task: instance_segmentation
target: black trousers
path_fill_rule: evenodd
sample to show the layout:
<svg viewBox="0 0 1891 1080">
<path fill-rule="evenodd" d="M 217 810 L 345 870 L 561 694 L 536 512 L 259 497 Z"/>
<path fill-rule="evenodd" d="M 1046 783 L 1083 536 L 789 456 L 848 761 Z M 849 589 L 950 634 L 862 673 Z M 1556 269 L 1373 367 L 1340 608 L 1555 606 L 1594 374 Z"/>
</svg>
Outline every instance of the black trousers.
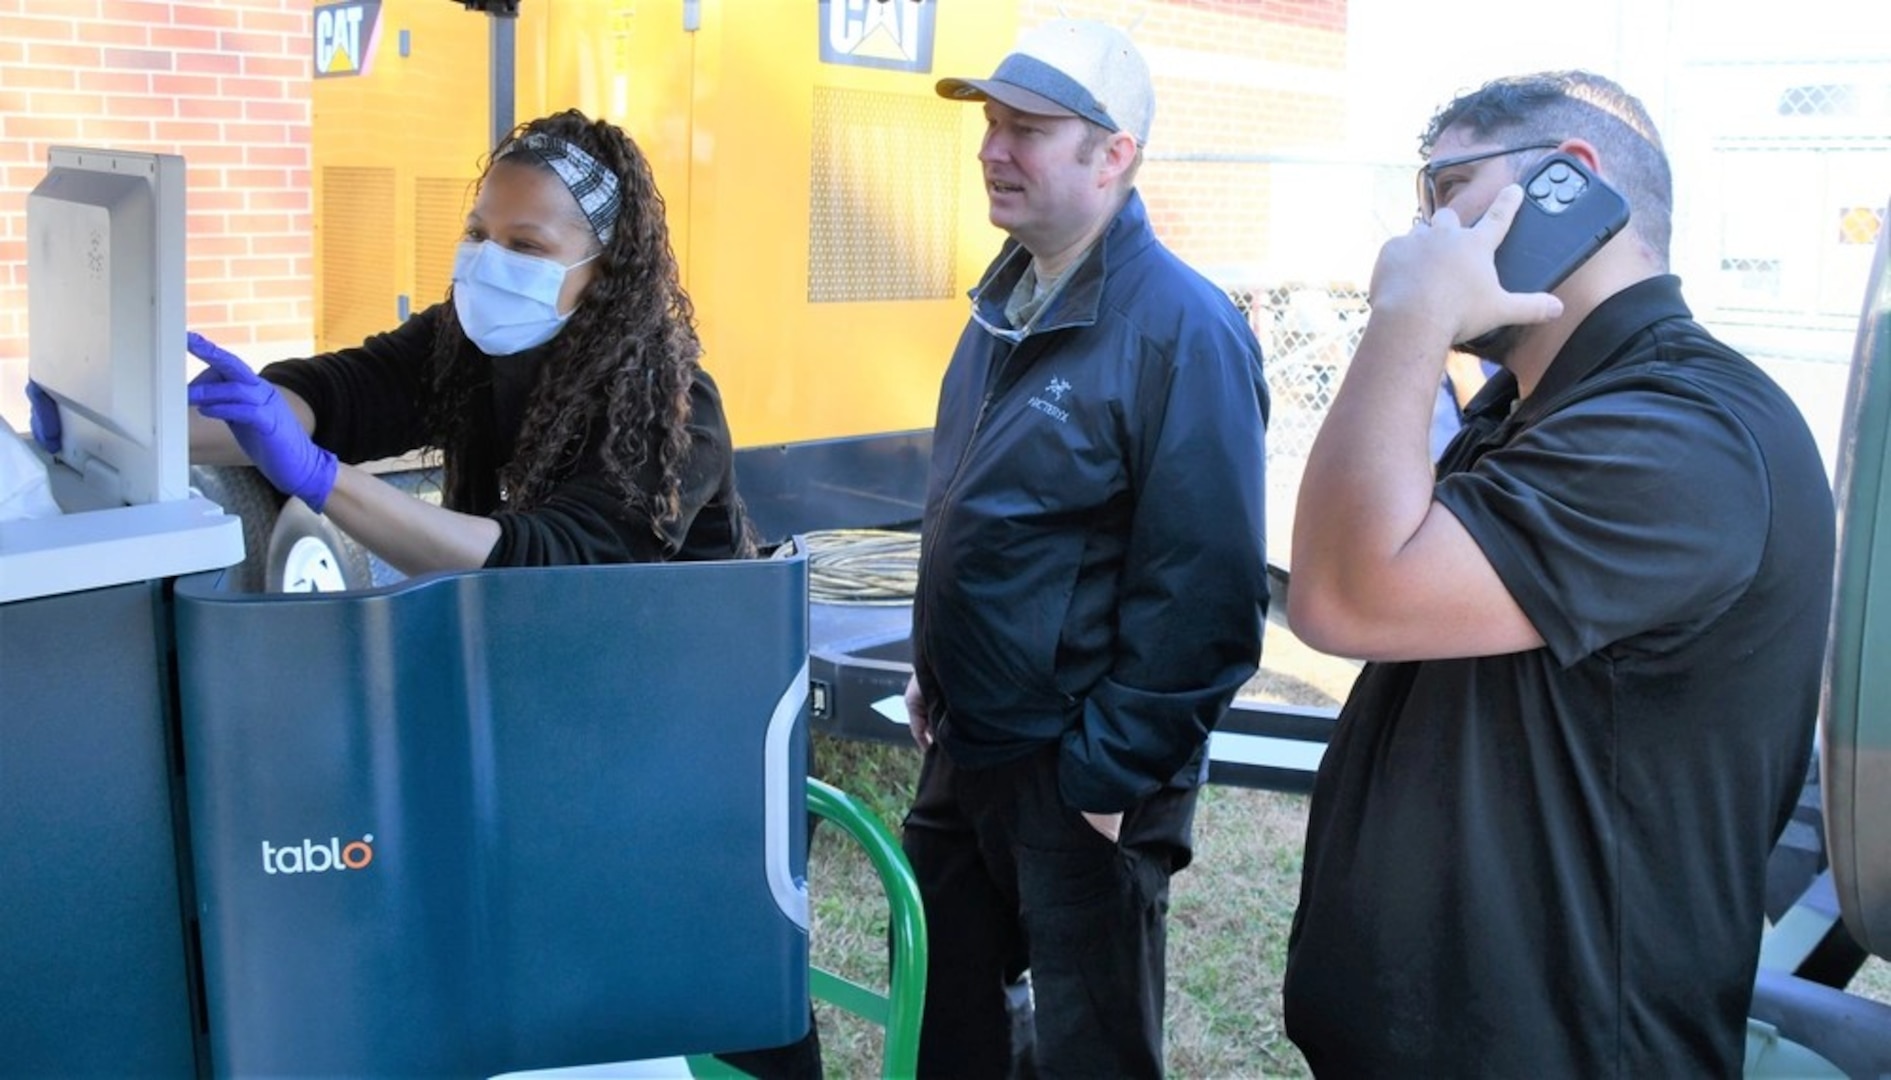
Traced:
<svg viewBox="0 0 1891 1080">
<path fill-rule="evenodd" d="M 1152 1077 L 1162 1075 L 1166 934 L 1170 876 L 1188 862 L 1197 789 L 1168 786 L 1125 813 L 1118 843 L 1103 837 L 1058 795 L 1056 744 L 1017 761 L 986 769 L 959 769 L 936 743 L 925 756 L 913 806 L 906 817 L 903 844 L 925 901 L 929 962 L 919 1067 L 921 1077 L 1005 1077 L 1016 1068 L 1044 1077 Z M 1035 1007 L 1035 1049 L 1015 1046 L 1006 989 L 1027 968 Z"/>
</svg>

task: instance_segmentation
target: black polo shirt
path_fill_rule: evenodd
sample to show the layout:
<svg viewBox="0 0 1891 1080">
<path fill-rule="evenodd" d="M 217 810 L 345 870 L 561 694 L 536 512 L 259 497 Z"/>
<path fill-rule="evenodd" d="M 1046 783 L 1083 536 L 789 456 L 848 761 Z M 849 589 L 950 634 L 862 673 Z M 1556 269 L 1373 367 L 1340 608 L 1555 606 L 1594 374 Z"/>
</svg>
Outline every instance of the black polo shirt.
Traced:
<svg viewBox="0 0 1891 1080">
<path fill-rule="evenodd" d="M 1529 399 L 1516 404 L 1514 379 L 1502 372 L 1473 404 L 1471 423 L 1447 451 L 1434 497 L 1463 523 L 1548 645 L 1530 652 L 1470 659 L 1368 665 L 1343 710 L 1316 782 L 1285 988 L 1288 1033 L 1318 1072 L 1349 1076 L 1737 1075 L 1761 929 L 1764 864 L 1803 781 L 1817 709 L 1835 546 L 1831 491 L 1814 442 L 1793 402 L 1757 368 L 1694 324 L 1673 277 L 1658 277 L 1617 293 L 1581 324 Z"/>
</svg>

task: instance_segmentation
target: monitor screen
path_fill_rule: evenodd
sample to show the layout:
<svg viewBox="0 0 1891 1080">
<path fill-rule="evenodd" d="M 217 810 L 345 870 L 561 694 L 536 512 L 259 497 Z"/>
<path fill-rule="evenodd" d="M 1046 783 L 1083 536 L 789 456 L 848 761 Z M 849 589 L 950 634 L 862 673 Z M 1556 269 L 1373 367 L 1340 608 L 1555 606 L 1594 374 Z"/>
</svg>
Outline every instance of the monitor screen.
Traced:
<svg viewBox="0 0 1891 1080">
<path fill-rule="evenodd" d="M 55 146 L 48 153 L 48 172 L 27 198 L 29 377 L 59 399 L 64 443 L 57 461 L 77 475 L 88 500 L 103 506 L 171 501 L 189 497 L 185 388 L 185 166 L 180 156 Z M 55 475 L 55 494 L 65 487 Z"/>
</svg>

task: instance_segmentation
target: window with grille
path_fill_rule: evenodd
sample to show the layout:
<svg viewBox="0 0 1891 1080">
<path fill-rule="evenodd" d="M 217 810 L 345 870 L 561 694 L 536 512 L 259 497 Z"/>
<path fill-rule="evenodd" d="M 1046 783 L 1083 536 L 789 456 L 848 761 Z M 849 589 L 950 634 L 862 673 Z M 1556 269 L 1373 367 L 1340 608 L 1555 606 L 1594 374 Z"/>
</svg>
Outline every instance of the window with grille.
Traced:
<svg viewBox="0 0 1891 1080">
<path fill-rule="evenodd" d="M 1858 113 L 1859 96 L 1856 87 L 1850 84 L 1819 84 L 1789 87 L 1781 93 L 1778 104 L 1778 115 L 1790 117 L 1826 117 L 1853 116 Z"/>
<path fill-rule="evenodd" d="M 1781 260 L 1774 258 L 1723 258 L 1720 263 L 1721 272 L 1738 288 L 1744 291 L 1769 295 L 1779 295 L 1781 282 Z"/>
<path fill-rule="evenodd" d="M 1875 246 L 1883 221 L 1883 209 L 1870 207 L 1843 207 L 1839 211 L 1838 243 L 1848 246 Z"/>
</svg>

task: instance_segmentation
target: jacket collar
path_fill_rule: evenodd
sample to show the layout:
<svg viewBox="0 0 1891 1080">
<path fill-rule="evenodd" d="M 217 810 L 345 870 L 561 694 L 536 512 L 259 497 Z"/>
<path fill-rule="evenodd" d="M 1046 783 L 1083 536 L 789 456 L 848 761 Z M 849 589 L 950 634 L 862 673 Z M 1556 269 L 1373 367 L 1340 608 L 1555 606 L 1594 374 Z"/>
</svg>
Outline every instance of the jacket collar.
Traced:
<svg viewBox="0 0 1891 1080">
<path fill-rule="evenodd" d="M 1032 334 L 1095 324 L 1108 275 L 1153 240 L 1146 209 L 1138 191 L 1133 189 L 1101 237 L 1069 272 L 1070 276 L 1032 326 Z M 993 326 L 1006 326 L 1005 304 L 1032 259 L 1017 241 L 1009 238 L 980 281 L 968 294 L 981 319 Z"/>
</svg>

